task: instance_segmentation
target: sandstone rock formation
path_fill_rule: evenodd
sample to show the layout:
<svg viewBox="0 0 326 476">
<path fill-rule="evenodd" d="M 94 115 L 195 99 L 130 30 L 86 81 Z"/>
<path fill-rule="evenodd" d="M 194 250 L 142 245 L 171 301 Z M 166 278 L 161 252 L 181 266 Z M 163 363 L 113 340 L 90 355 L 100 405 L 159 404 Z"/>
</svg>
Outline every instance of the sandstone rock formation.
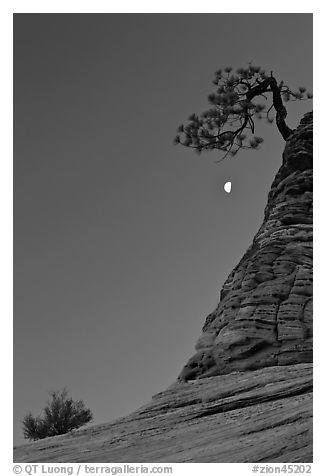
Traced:
<svg viewBox="0 0 326 476">
<path fill-rule="evenodd" d="M 250 372 L 236 373 L 177 384 L 166 391 L 154 396 L 151 402 L 130 415 L 107 424 L 79 430 L 69 434 L 50 438 L 18 447 L 14 451 L 14 462 L 102 462 L 230 462 L 278 462 L 291 463 L 312 461 L 311 447 L 312 431 L 311 415 L 312 397 L 312 381 L 311 364 L 299 364 L 282 367 L 271 367 Z"/>
<path fill-rule="evenodd" d="M 237 370 L 250 370 L 269 366 L 293 364 L 312 361 L 312 134 L 313 130 L 312 113 L 305 115 L 299 126 L 287 142 L 283 155 L 283 163 L 274 180 L 268 198 L 264 220 L 250 247 L 224 283 L 217 308 L 207 317 L 202 334 L 196 345 L 197 352 L 189 361 L 180 374 L 180 380 L 187 380 L 228 373 Z"/>
<path fill-rule="evenodd" d="M 177 382 L 164 392 L 154 396 L 151 402 L 128 416 L 107 424 L 81 429 L 66 435 L 49 438 L 17 447 L 14 451 L 14 462 L 263 462 L 312 462 L 312 131 L 312 112 L 305 115 L 299 126 L 287 141 L 283 156 L 283 163 L 273 182 L 266 207 L 264 220 L 249 249 L 223 285 L 218 306 L 207 318 L 194 355 L 183 369 Z"/>
</svg>

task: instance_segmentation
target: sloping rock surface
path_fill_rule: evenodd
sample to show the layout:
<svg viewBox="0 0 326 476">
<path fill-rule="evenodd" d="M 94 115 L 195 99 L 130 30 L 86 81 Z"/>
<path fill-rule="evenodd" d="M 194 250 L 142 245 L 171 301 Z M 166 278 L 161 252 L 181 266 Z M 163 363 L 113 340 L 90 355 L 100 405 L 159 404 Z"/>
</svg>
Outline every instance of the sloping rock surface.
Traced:
<svg viewBox="0 0 326 476">
<path fill-rule="evenodd" d="M 219 376 L 175 384 L 169 389 L 154 396 L 151 402 L 128 416 L 108 424 L 82 429 L 66 435 L 49 438 L 18 447 L 14 451 L 14 462 L 170 462 L 289 462 L 312 462 L 312 373 L 311 364 L 299 364 L 282 367 L 274 367 Z"/>
<path fill-rule="evenodd" d="M 210 376 L 224 374 L 237 370 L 250 370 L 269 366 L 293 364 L 312 361 L 312 208 L 313 200 L 312 139 L 313 131 L 312 112 L 305 115 L 300 124 L 288 140 L 283 155 L 283 163 L 275 178 L 269 193 L 263 224 L 255 236 L 252 244 L 239 263 L 230 274 L 222 288 L 218 306 L 207 318 L 196 347 L 197 352 L 184 367 L 179 378 L 185 381 Z"/>
<path fill-rule="evenodd" d="M 253 243 L 223 285 L 218 306 L 207 318 L 197 345 L 197 352 L 184 367 L 177 382 L 165 391 L 154 396 L 151 402 L 128 416 L 107 424 L 90 427 L 61 436 L 49 438 L 17 447 L 14 451 L 14 462 L 243 462 L 312 462 L 312 127 L 312 112 L 306 115 L 287 142 L 283 155 L 283 163 L 273 182 L 268 198 L 263 224 L 254 238 Z"/>
</svg>

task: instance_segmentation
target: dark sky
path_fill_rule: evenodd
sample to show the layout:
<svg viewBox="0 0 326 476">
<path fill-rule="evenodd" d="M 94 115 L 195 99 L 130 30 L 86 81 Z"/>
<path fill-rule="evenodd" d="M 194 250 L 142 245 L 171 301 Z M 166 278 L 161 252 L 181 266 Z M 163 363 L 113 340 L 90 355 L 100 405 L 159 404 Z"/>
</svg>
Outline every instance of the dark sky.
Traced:
<svg viewBox="0 0 326 476">
<path fill-rule="evenodd" d="M 150 400 L 151 396 L 171 384 L 192 353 L 206 316 L 217 304 L 221 286 L 248 246 L 262 221 L 268 190 L 281 161 L 284 144 L 275 127 L 262 124 L 257 132 L 266 139 L 260 151 L 243 153 L 220 164 L 213 163 L 221 155 L 209 154 L 198 156 L 187 149 L 171 145 L 177 127 L 193 112 L 200 112 L 207 107 L 206 97 L 213 89 L 212 80 L 216 69 L 229 65 L 239 67 L 254 61 L 294 88 L 302 85 L 312 89 L 312 14 L 15 14 L 14 19 L 14 442 L 22 442 L 20 419 L 29 411 L 38 414 L 44 406 L 49 391 L 67 386 L 73 398 L 82 398 L 93 411 L 96 423 L 102 423 L 127 413 Z M 303 113 L 312 109 L 310 101 L 289 106 L 289 125 L 295 127 Z M 232 181 L 232 194 L 225 194 L 223 184 Z"/>
</svg>

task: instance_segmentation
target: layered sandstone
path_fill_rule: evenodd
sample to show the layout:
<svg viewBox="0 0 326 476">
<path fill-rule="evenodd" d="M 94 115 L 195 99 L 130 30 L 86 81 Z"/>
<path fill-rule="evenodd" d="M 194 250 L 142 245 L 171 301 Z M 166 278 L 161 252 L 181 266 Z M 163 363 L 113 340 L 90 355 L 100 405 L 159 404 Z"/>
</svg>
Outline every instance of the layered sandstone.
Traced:
<svg viewBox="0 0 326 476">
<path fill-rule="evenodd" d="M 151 402 L 128 416 L 109 423 L 79 430 L 66 435 L 49 438 L 18 447 L 14 451 L 14 462 L 55 462 L 59 463 L 94 462 L 108 463 L 139 462 L 227 462 L 276 462 L 291 463 L 312 461 L 312 379 L 311 364 L 299 364 L 282 367 L 271 367 L 249 372 L 236 373 L 176 384 L 169 389 L 153 397 Z"/>
<path fill-rule="evenodd" d="M 312 361 L 312 163 L 312 135 L 313 131 L 312 112 L 305 115 L 299 126 L 287 141 L 283 155 L 283 163 L 275 178 L 270 191 L 262 225 L 255 236 L 251 245 L 239 263 L 231 273 L 222 287 L 219 304 L 213 312 L 207 317 L 202 334 L 196 345 L 196 353 L 182 370 L 179 379 L 185 381 L 205 377 L 229 373 L 235 370 L 251 370 L 269 366 L 286 365 Z"/>
</svg>

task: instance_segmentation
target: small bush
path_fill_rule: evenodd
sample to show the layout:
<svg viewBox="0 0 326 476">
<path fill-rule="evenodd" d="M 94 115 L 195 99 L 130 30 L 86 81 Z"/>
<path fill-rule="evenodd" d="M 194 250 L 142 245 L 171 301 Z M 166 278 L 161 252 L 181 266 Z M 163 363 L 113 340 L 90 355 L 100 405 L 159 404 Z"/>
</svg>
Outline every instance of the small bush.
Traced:
<svg viewBox="0 0 326 476">
<path fill-rule="evenodd" d="M 51 398 L 43 410 L 43 416 L 34 417 L 32 413 L 28 413 L 23 420 L 23 433 L 25 438 L 31 440 L 36 440 L 52 436 L 64 434 L 72 430 L 80 427 L 91 421 L 93 417 L 91 410 L 86 408 L 82 400 L 73 401 L 71 397 L 68 398 L 67 389 L 60 390 L 49 393 Z"/>
</svg>

